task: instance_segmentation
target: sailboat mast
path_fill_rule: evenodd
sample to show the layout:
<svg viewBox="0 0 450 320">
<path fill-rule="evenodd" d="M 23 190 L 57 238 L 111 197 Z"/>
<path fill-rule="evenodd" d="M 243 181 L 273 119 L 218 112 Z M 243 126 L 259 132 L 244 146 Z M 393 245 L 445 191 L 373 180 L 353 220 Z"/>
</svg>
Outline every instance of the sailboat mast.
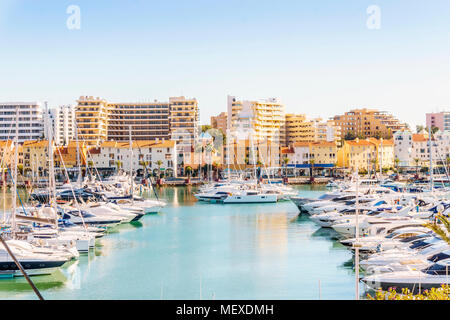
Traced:
<svg viewBox="0 0 450 320">
<path fill-rule="evenodd" d="M 428 128 L 429 132 L 429 152 L 430 170 L 430 186 L 432 192 L 433 190 L 433 164 L 432 147 L 432 141 L 431 130 L 431 126 Z"/>
<path fill-rule="evenodd" d="M 76 137 L 76 153 L 77 159 L 76 159 L 78 171 L 78 174 L 77 181 L 79 185 L 79 187 L 81 187 L 81 183 L 82 175 L 80 161 L 79 143 L 78 136 L 78 127 L 76 131 L 75 129 Z"/>
<path fill-rule="evenodd" d="M 50 124 L 50 116 L 48 110 L 47 102 L 45 102 L 45 108 L 47 120 L 47 128 L 49 159 L 49 190 L 50 188 L 49 197 L 49 201 L 50 205 L 55 211 L 55 220 L 56 228 L 58 228 L 57 210 L 56 203 L 56 184 L 54 170 L 54 162 L 53 139 L 53 132 L 52 128 Z"/>
<path fill-rule="evenodd" d="M 134 203 L 133 196 L 133 160 L 132 143 L 131 132 L 132 128 L 130 124 L 129 129 L 129 142 L 130 160 L 130 191 L 132 202 L 133 203 Z"/>
<path fill-rule="evenodd" d="M 15 152 L 14 156 L 13 177 L 12 203 L 11 224 L 12 237 L 15 238 L 16 232 L 16 216 L 15 218 L 16 213 L 17 189 L 17 179 L 18 157 L 18 134 L 19 114 L 19 110 L 17 106 L 16 108 L 16 114 L 15 135 L 14 144 Z"/>
</svg>

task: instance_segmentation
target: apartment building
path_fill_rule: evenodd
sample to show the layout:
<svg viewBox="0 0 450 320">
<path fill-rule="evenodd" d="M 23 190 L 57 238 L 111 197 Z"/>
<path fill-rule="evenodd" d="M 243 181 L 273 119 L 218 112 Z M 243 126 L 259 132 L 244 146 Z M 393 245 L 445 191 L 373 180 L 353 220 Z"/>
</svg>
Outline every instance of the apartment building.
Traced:
<svg viewBox="0 0 450 320">
<path fill-rule="evenodd" d="M 90 145 L 97 145 L 107 139 L 109 115 L 109 107 L 107 101 L 98 97 L 88 96 L 81 96 L 77 101 L 77 105 L 75 111 L 76 122 L 78 137 L 78 141 L 83 141 Z"/>
<path fill-rule="evenodd" d="M 286 114 L 285 121 L 285 145 L 291 145 L 298 142 L 335 142 L 340 146 L 341 134 L 340 127 L 336 125 L 333 120 L 324 121 L 320 118 L 308 120 L 304 114 Z"/>
<path fill-rule="evenodd" d="M 354 138 L 356 137 L 364 139 L 369 137 L 384 138 L 390 139 L 395 132 L 403 129 L 407 126 L 399 122 L 400 121 L 387 112 L 362 108 L 364 109 L 355 109 L 345 113 L 344 115 L 336 115 L 333 119 L 336 125 L 340 127 L 341 131 L 341 138 L 351 137 Z"/>
<path fill-rule="evenodd" d="M 299 165 L 303 164 L 324 165 L 335 165 L 337 161 L 337 154 L 338 148 L 335 142 L 328 142 L 322 141 L 320 142 L 297 142 L 293 144 L 291 148 L 293 149 L 292 157 L 289 162 L 290 164 Z"/>
<path fill-rule="evenodd" d="M 151 103 L 139 103 L 135 102 L 129 103 L 108 103 L 109 112 L 107 140 L 128 141 L 130 136 L 130 126 L 131 128 L 131 139 L 135 141 L 163 139 L 169 140 L 170 136 L 170 127 L 169 118 L 170 104 L 166 102 L 161 102 L 155 101 Z"/>
<path fill-rule="evenodd" d="M 188 99 L 183 96 L 180 97 L 173 97 L 169 98 L 170 110 L 169 120 L 170 122 L 171 140 L 176 141 L 178 146 L 182 148 L 186 147 L 190 148 L 193 145 L 199 134 L 199 111 L 197 99 Z"/>
<path fill-rule="evenodd" d="M 227 114 L 226 112 L 222 112 L 217 116 L 212 116 L 211 119 L 211 127 L 216 129 L 220 129 L 225 135 L 227 131 Z"/>
<path fill-rule="evenodd" d="M 418 134 L 414 134 L 408 130 L 404 130 L 394 133 L 394 142 L 395 156 L 398 160 L 398 167 L 428 167 L 430 162 L 430 146 L 428 133 L 424 132 Z M 433 164 L 438 165 L 446 162 L 446 161 L 450 156 L 450 132 L 445 131 L 435 133 L 432 138 L 432 154 Z"/>
<path fill-rule="evenodd" d="M 251 101 L 245 100 L 242 101 L 233 96 L 227 96 L 227 127 L 232 135 L 238 135 L 241 133 L 251 135 L 255 141 L 268 139 L 270 141 L 276 142 L 283 145 L 285 141 L 285 114 L 284 105 L 279 102 L 276 98 L 272 98 L 261 100 L 255 100 Z"/>
<path fill-rule="evenodd" d="M 375 171 L 376 160 L 377 158 L 376 146 L 368 140 L 356 138 L 356 139 L 351 141 L 349 140 L 344 141 L 342 148 L 338 150 L 338 159 L 337 163 L 339 167 L 349 168 L 353 171 Z"/>
<path fill-rule="evenodd" d="M 281 165 L 280 152 L 280 147 L 278 143 L 275 143 L 268 140 L 264 141 L 256 141 L 249 139 L 227 139 L 227 142 L 224 147 L 224 155 L 225 153 L 224 165 L 234 170 L 238 169 L 243 169 L 247 167 L 253 167 L 256 165 L 262 165 L 266 167 L 277 167 Z"/>
<path fill-rule="evenodd" d="M 68 145 L 68 143 L 76 138 L 76 128 L 75 107 L 71 105 L 63 105 L 49 110 L 49 118 L 45 122 L 50 121 L 50 124 L 53 131 L 53 139 L 57 145 Z M 46 130 L 44 135 L 48 139 Z"/>
<path fill-rule="evenodd" d="M 153 140 L 149 141 L 132 141 L 132 154 L 130 154 L 130 146 L 129 142 L 108 141 L 102 142 L 99 146 L 91 148 L 88 153 L 89 161 L 92 161 L 94 166 L 101 169 L 109 169 L 113 168 L 128 171 L 132 168 L 135 171 L 147 169 L 153 171 L 160 170 L 168 175 L 177 177 L 177 159 L 176 142 L 169 140 Z"/>
<path fill-rule="evenodd" d="M 450 131 L 450 112 L 446 111 L 442 111 L 444 112 L 432 113 L 427 113 L 426 116 L 426 124 L 428 128 L 432 128 L 435 127 L 439 128 L 440 131 Z"/>
<path fill-rule="evenodd" d="M 22 145 L 23 159 L 23 168 L 25 176 L 30 174 L 34 177 L 39 177 L 48 175 L 49 166 L 48 149 L 49 144 L 48 140 L 33 140 L 31 141 L 24 141 Z"/>
<path fill-rule="evenodd" d="M 5 102 L 0 104 L 0 140 L 14 140 L 16 135 L 16 124 L 18 127 L 18 142 L 23 143 L 24 141 L 41 139 L 43 136 L 44 130 L 42 109 L 40 104 L 36 102 Z"/>
</svg>

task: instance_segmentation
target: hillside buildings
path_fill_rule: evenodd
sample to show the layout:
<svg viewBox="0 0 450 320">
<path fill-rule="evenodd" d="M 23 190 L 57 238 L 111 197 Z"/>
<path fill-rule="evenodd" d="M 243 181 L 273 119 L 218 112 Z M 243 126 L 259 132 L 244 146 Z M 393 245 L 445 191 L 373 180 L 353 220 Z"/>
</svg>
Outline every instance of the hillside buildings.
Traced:
<svg viewBox="0 0 450 320">
<path fill-rule="evenodd" d="M 301 142 L 337 142 L 340 146 L 341 134 L 340 126 L 337 126 L 333 120 L 323 121 L 319 118 L 308 120 L 304 114 L 286 114 L 285 121 L 285 145 L 287 146 Z"/>
<path fill-rule="evenodd" d="M 227 113 L 223 112 L 222 112 L 217 116 L 212 116 L 211 119 L 211 127 L 215 129 L 220 129 L 225 135 L 227 131 L 227 122 L 228 116 L 227 118 Z"/>
<path fill-rule="evenodd" d="M 370 137 L 383 138 L 388 139 L 392 138 L 393 133 L 406 128 L 406 125 L 399 122 L 395 117 L 384 111 L 373 110 L 364 108 L 365 109 L 355 109 L 345 113 L 344 115 L 338 115 L 333 117 L 335 124 L 341 128 L 341 138 L 345 138 L 351 136 L 354 138 L 358 137 L 364 139 Z"/>
</svg>

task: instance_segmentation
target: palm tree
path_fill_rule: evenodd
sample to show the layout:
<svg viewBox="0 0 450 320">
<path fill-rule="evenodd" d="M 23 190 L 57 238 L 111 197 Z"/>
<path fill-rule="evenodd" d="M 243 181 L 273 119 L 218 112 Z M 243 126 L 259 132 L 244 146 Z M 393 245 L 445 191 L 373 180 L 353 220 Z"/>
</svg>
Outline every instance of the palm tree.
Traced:
<svg viewBox="0 0 450 320">
<path fill-rule="evenodd" d="M 287 168 L 286 168 L 290 160 L 290 159 L 286 157 L 286 158 L 283 159 L 283 163 L 285 167 L 285 175 L 287 175 Z"/>
<path fill-rule="evenodd" d="M 395 164 L 396 171 L 398 172 L 398 166 L 400 161 L 399 158 L 396 157 L 394 160 Z"/>
<path fill-rule="evenodd" d="M 438 213 L 434 222 L 435 223 L 427 223 L 425 226 L 432 230 L 447 243 L 450 244 L 450 222 L 442 213 Z M 442 222 L 440 223 L 442 224 L 438 224 L 438 221 Z"/>
<path fill-rule="evenodd" d="M 189 175 L 188 176 L 188 178 L 190 178 L 193 171 L 192 167 L 191 166 L 187 166 L 185 169 L 185 174 Z"/>
<path fill-rule="evenodd" d="M 416 164 L 416 174 L 418 177 L 418 164 L 420 159 L 419 158 L 415 158 L 414 161 Z"/>
<path fill-rule="evenodd" d="M 158 160 L 157 162 L 156 160 L 156 164 L 158 167 L 158 177 L 159 179 L 161 175 L 160 171 L 161 165 L 164 163 L 160 160 Z"/>
<path fill-rule="evenodd" d="M 313 159 L 309 160 L 309 161 L 311 165 L 310 170 L 310 177 L 313 177 L 313 170 L 315 162 L 315 161 L 316 160 Z"/>
<path fill-rule="evenodd" d="M 122 166 L 122 162 L 119 160 L 116 161 L 117 171 L 119 171 Z"/>
</svg>

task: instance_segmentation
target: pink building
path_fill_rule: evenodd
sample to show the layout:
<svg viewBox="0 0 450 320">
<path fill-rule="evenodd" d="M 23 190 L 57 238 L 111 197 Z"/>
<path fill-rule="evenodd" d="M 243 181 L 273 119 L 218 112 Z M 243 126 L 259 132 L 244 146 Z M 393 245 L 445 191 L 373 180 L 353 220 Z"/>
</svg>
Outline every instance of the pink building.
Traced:
<svg viewBox="0 0 450 320">
<path fill-rule="evenodd" d="M 427 113 L 426 116 L 426 126 L 429 127 L 437 127 L 442 131 L 446 130 L 450 130 L 450 112 L 441 112 L 437 113 Z"/>
</svg>

